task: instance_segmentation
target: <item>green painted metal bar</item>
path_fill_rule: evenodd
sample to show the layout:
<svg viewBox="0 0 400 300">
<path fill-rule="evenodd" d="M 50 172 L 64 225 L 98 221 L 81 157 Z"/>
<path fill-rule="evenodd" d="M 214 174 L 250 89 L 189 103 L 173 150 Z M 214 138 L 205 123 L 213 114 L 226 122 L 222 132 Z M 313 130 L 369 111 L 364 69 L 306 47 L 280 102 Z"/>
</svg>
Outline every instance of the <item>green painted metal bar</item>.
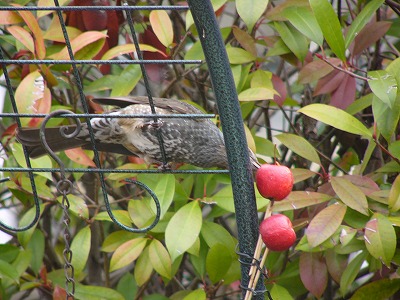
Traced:
<svg viewBox="0 0 400 300">
<path fill-rule="evenodd" d="M 212 7 L 210 1 L 202 0 L 188 0 L 189 7 L 191 11 L 201 42 L 210 73 L 222 125 L 230 169 L 231 179 L 233 191 L 239 242 L 239 251 L 252 257 L 256 244 L 258 236 L 258 222 L 254 187 L 251 167 L 248 154 L 248 150 L 239 103 L 234 82 L 225 48 L 216 18 Z M 241 264 L 241 272 L 242 276 L 241 285 L 247 287 L 249 279 L 248 273 L 250 268 L 246 263 L 251 263 L 251 259 L 245 256 L 241 256 L 241 260 L 245 262 Z M 261 277 L 257 285 L 256 290 L 265 290 Z M 258 294 L 253 297 L 253 299 L 264 299 L 264 295 Z"/>
</svg>

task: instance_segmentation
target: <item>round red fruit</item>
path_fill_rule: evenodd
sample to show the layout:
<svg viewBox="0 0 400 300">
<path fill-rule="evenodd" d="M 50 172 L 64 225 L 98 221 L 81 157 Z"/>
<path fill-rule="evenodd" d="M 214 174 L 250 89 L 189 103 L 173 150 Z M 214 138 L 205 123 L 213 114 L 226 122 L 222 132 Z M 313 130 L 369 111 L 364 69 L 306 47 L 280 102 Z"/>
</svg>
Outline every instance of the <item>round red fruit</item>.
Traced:
<svg viewBox="0 0 400 300">
<path fill-rule="evenodd" d="M 271 198 L 278 201 L 283 199 L 287 197 L 292 190 L 294 181 L 293 175 L 291 171 L 288 167 L 279 165 L 264 164 L 256 171 L 256 183 L 258 190 L 263 197 L 267 198 Z"/>
<path fill-rule="evenodd" d="M 269 217 L 261 222 L 259 229 L 263 241 L 269 250 L 274 251 L 285 251 L 289 249 L 294 243 L 296 239 L 296 235 L 293 229 L 292 224 L 289 218 L 284 215 L 280 214 L 276 214 Z"/>
</svg>

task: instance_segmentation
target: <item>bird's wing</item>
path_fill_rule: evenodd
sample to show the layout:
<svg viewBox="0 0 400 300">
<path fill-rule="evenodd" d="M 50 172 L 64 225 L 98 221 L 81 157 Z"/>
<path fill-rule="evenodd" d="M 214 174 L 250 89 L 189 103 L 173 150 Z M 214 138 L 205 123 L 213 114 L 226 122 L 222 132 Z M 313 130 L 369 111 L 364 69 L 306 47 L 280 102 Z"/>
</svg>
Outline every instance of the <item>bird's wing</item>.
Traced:
<svg viewBox="0 0 400 300">
<path fill-rule="evenodd" d="M 156 107 L 160 108 L 165 109 L 171 113 L 184 114 L 203 114 L 204 112 L 185 102 L 179 100 L 163 98 L 153 98 L 153 102 Z M 103 105 L 107 105 L 116 106 L 122 108 L 132 105 L 139 104 L 150 105 L 149 100 L 147 96 L 135 96 L 133 97 L 98 97 L 91 99 L 96 103 Z"/>
</svg>

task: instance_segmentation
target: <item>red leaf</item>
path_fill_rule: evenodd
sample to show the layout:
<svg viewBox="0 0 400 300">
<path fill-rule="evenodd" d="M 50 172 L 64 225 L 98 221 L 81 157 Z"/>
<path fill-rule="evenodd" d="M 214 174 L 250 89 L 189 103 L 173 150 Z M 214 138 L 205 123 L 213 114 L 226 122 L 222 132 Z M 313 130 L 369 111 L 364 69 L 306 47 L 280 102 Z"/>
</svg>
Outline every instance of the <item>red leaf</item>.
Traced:
<svg viewBox="0 0 400 300">
<path fill-rule="evenodd" d="M 43 35 L 38 23 L 34 15 L 29 11 L 18 11 L 18 12 L 25 22 L 31 31 L 34 37 L 35 37 L 34 41 L 35 47 L 35 54 L 36 58 L 40 59 L 44 59 L 46 55 L 46 48 L 44 42 Z M 16 4 L 12 4 L 12 5 L 17 7 L 21 7 L 22 6 Z"/>
<path fill-rule="evenodd" d="M 0 11 L 0 24 L 3 25 L 8 25 L 21 23 L 23 20 L 18 14 L 17 12 L 9 11 Z"/>
<path fill-rule="evenodd" d="M 343 74 L 346 76 L 344 76 L 342 81 L 336 90 L 332 93 L 330 103 L 331 105 L 341 109 L 346 109 L 350 104 L 354 102 L 356 95 L 356 82 L 355 78 L 347 74 Z"/>
<path fill-rule="evenodd" d="M 333 249 L 329 249 L 326 253 L 325 258 L 326 256 L 326 262 L 328 270 L 329 273 L 335 282 L 340 283 L 340 280 L 343 273 L 347 265 L 348 257 L 347 255 L 341 255 L 336 253 Z"/>
<path fill-rule="evenodd" d="M 300 275 L 301 279 L 305 286 L 315 297 L 320 298 L 325 290 L 327 285 L 328 280 L 328 276 L 327 267 L 323 258 L 320 253 L 311 253 L 303 252 L 300 256 L 300 260 L 299 264 L 300 270 Z"/>
<path fill-rule="evenodd" d="M 379 191 L 381 190 L 377 184 L 370 178 L 366 176 L 356 175 L 344 175 L 343 177 L 345 178 L 351 182 L 359 188 L 366 195 L 368 195 L 374 192 Z"/>
<path fill-rule="evenodd" d="M 82 165 L 92 167 L 96 167 L 96 166 L 92 159 L 80 148 L 74 148 L 76 149 L 71 149 L 65 150 L 65 152 L 68 158 L 77 163 Z"/>
<path fill-rule="evenodd" d="M 366 49 L 372 45 L 382 37 L 389 29 L 393 22 L 385 21 L 380 21 L 378 22 L 372 22 L 366 25 L 355 38 L 350 48 L 350 53 L 354 56 L 360 55 L 362 51 Z"/>
<path fill-rule="evenodd" d="M 316 60 L 307 64 L 300 70 L 298 79 L 299 83 L 303 84 L 310 83 L 319 79 L 329 74 L 333 69 L 333 67 L 329 65 L 329 64 L 322 60 Z M 327 60 L 331 63 L 337 66 L 341 65 L 341 60 L 337 58 L 328 58 Z"/>
<path fill-rule="evenodd" d="M 23 44 L 29 51 L 33 53 L 35 52 L 34 45 L 34 41 L 32 35 L 28 31 L 23 28 L 19 26 L 11 26 L 6 29 L 17 39 L 15 40 L 17 40 Z"/>
<path fill-rule="evenodd" d="M 53 300 L 65 300 L 67 295 L 66 296 L 66 292 L 65 289 L 62 288 L 58 286 L 57 285 L 54 289 L 53 294 Z"/>
<path fill-rule="evenodd" d="M 13 136 L 15 133 L 16 127 L 17 129 L 17 124 L 15 123 L 11 125 L 7 128 L 5 130 L 2 135 L 2 137 L 9 136 Z"/>
<path fill-rule="evenodd" d="M 324 77 L 319 80 L 315 88 L 313 95 L 316 96 L 323 94 L 327 94 L 331 93 L 337 89 L 340 85 L 343 79 L 346 74 L 337 70 L 333 70 L 333 71 Z"/>
<path fill-rule="evenodd" d="M 274 74 L 272 76 L 272 81 L 274 89 L 279 93 L 279 95 L 275 94 L 273 100 L 280 106 L 282 106 L 286 98 L 287 94 L 286 86 L 284 82 L 281 79 L 281 78 Z"/>
</svg>

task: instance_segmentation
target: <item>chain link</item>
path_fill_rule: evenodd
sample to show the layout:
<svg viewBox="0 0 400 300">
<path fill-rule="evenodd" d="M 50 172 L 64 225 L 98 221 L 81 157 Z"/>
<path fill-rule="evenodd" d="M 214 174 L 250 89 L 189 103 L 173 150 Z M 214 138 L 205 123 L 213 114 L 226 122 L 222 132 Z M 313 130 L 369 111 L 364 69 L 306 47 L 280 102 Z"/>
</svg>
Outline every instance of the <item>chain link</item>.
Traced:
<svg viewBox="0 0 400 300">
<path fill-rule="evenodd" d="M 62 201 L 61 205 L 63 210 L 63 222 L 65 227 L 64 230 L 64 244 L 65 244 L 63 253 L 64 261 L 64 269 L 66 284 L 65 288 L 66 290 L 66 300 L 73 300 L 74 298 L 75 291 L 74 268 L 72 264 L 72 256 L 73 254 L 70 248 L 71 244 L 70 221 L 69 210 L 70 204 L 67 195 L 71 192 L 72 188 L 72 182 L 64 178 L 59 181 L 56 186 L 59 193 L 62 194 Z"/>
</svg>

